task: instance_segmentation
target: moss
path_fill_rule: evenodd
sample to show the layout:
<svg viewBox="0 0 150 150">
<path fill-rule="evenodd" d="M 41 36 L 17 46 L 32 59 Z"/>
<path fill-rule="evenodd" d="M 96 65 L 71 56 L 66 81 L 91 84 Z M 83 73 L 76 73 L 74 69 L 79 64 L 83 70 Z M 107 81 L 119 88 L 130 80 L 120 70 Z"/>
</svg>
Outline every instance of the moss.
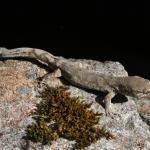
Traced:
<svg viewBox="0 0 150 150">
<path fill-rule="evenodd" d="M 31 125 L 29 125 L 27 130 L 29 138 L 29 139 L 35 142 L 40 142 L 44 144 L 51 144 L 52 141 L 55 140 L 59 137 L 57 133 L 58 132 L 53 131 L 52 129 L 47 126 L 46 122 L 42 121 L 38 121 L 37 124 Z"/>
<path fill-rule="evenodd" d="M 43 143 L 44 144 L 51 144 L 52 141 L 57 140 L 57 138 L 62 137 L 66 138 L 70 140 L 75 140 L 76 144 L 74 148 L 79 149 L 89 146 L 92 143 L 94 143 L 101 138 L 104 137 L 108 139 L 114 138 L 114 136 L 108 131 L 103 127 L 104 128 L 98 128 L 94 127 L 98 122 L 100 118 L 101 114 L 97 113 L 95 113 L 91 110 L 87 109 L 92 105 L 80 101 L 79 97 L 70 97 L 70 94 L 65 87 L 51 88 L 46 87 L 42 93 L 40 93 L 40 97 L 43 99 L 41 103 L 37 105 L 37 110 L 34 114 L 34 119 L 36 120 L 36 124 L 31 125 L 27 127 L 26 132 L 27 130 L 27 136 L 30 140 Z M 50 123 L 53 122 L 52 124 Z"/>
</svg>

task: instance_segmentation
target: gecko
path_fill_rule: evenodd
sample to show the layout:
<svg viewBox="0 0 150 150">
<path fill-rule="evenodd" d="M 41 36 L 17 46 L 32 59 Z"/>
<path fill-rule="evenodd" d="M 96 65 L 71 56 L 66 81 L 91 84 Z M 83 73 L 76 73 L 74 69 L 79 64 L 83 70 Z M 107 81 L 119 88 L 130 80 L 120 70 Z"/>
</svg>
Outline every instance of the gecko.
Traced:
<svg viewBox="0 0 150 150">
<path fill-rule="evenodd" d="M 57 77 L 64 76 L 62 77 L 70 83 L 70 84 L 87 89 L 90 89 L 98 91 L 105 92 L 106 96 L 104 97 L 105 109 L 106 115 L 112 115 L 111 105 L 112 105 L 111 101 L 113 97 L 117 94 L 121 94 L 126 96 L 130 96 L 134 97 L 138 99 L 146 98 L 150 98 L 150 80 L 143 78 L 139 76 L 133 76 L 119 77 L 108 75 L 106 75 L 95 72 L 85 69 L 74 63 L 65 58 L 61 57 L 55 56 L 48 52 L 41 49 L 33 48 L 21 47 L 23 48 L 12 49 L 10 50 L 2 48 L 0 50 L 0 57 L 14 57 L 23 56 L 33 58 L 41 61 L 47 64 L 51 69 L 52 67 L 55 71 L 50 75 L 53 75 Z"/>
</svg>

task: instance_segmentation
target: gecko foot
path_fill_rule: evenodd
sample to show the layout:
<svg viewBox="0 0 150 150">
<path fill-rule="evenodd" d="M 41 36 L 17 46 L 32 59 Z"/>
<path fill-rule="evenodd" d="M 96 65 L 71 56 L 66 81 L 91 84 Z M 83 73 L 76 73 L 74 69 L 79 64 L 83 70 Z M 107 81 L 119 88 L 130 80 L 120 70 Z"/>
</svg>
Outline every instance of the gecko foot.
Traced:
<svg viewBox="0 0 150 150">
<path fill-rule="evenodd" d="M 43 86 L 51 84 L 52 83 L 48 83 L 54 80 L 59 77 L 61 77 L 61 70 L 60 69 L 56 69 L 54 72 L 50 73 L 48 73 L 42 77 L 41 78 L 39 82 L 39 87 L 43 87 Z"/>
<path fill-rule="evenodd" d="M 106 116 L 108 116 L 112 118 L 113 118 L 113 114 L 112 109 L 111 110 L 109 106 L 109 110 L 107 107 L 105 110 Z"/>
</svg>

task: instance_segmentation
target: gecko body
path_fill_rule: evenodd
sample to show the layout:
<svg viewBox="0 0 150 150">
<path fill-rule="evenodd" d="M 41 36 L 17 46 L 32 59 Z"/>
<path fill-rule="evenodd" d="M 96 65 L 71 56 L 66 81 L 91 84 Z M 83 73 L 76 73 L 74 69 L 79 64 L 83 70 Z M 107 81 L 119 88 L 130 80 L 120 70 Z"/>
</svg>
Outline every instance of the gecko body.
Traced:
<svg viewBox="0 0 150 150">
<path fill-rule="evenodd" d="M 4 49 L 0 49 L 0 56 L 3 57 L 11 57 L 24 56 L 32 58 L 37 59 L 47 64 L 51 67 L 57 69 L 56 73 L 57 72 L 59 72 L 59 76 L 63 76 L 67 81 L 76 86 L 94 90 L 101 91 L 106 93 L 106 95 L 104 99 L 105 104 L 105 108 L 106 114 L 111 114 L 111 100 L 115 95 L 119 93 L 124 95 L 131 96 L 138 98 L 146 98 L 144 97 L 150 98 L 150 81 L 141 77 L 137 76 L 120 77 L 116 77 L 108 75 L 109 76 L 102 74 L 85 69 L 84 69 L 78 65 L 64 58 L 55 56 L 51 54 L 50 53 L 40 49 L 28 48 L 19 48 L 15 49 L 9 50 Z"/>
</svg>

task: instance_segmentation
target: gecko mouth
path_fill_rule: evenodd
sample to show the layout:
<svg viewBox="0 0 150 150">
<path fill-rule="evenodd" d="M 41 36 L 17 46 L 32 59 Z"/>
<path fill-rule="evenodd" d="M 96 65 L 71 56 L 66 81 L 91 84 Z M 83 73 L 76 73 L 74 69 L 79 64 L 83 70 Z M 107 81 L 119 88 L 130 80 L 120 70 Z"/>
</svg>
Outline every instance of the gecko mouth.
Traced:
<svg viewBox="0 0 150 150">
<path fill-rule="evenodd" d="M 150 98 L 150 92 L 143 93 L 141 92 L 137 94 L 137 97 L 140 99 L 146 98 Z"/>
</svg>

